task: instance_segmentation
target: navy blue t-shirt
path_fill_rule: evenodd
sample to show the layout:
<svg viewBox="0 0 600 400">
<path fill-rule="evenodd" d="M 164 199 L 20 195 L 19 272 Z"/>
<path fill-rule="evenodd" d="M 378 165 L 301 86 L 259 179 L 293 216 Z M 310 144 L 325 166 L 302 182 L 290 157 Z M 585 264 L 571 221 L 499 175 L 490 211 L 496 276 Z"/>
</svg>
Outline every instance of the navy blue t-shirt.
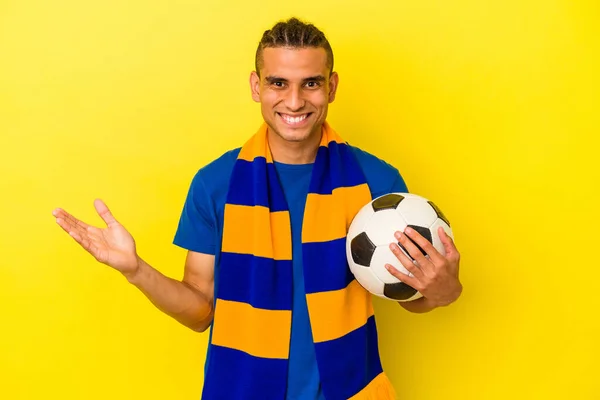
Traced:
<svg viewBox="0 0 600 400">
<path fill-rule="evenodd" d="M 293 281 L 292 323 L 286 400 L 323 400 L 307 306 L 304 288 L 301 243 L 301 230 L 305 203 L 309 187 L 313 164 L 284 164 L 275 162 L 275 166 L 290 212 L 292 236 L 292 257 Z M 240 149 L 238 148 L 228 152 L 199 170 L 194 177 L 188 192 L 174 240 L 174 244 L 192 251 L 215 255 L 215 299 L 217 294 L 224 209 L 231 174 Z M 355 147 L 349 146 L 354 152 L 365 176 L 373 198 L 392 192 L 408 192 L 406 185 L 398 170 L 377 157 Z M 205 371 L 208 367 L 211 354 L 207 354 Z M 212 324 L 209 335 L 212 336 Z"/>
</svg>

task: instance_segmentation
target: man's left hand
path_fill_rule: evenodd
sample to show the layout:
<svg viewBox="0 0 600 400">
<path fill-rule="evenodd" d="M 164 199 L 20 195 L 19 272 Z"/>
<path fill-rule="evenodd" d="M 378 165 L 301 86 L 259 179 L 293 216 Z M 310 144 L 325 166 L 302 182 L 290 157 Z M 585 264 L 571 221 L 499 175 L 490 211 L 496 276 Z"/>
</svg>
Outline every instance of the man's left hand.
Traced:
<svg viewBox="0 0 600 400">
<path fill-rule="evenodd" d="M 395 235 L 396 239 L 408 252 L 415 262 L 405 255 L 396 243 L 390 244 L 390 248 L 404 267 L 413 275 L 412 277 L 400 271 L 389 264 L 386 265 L 387 270 L 399 280 L 419 291 L 432 307 L 446 306 L 457 300 L 462 291 L 462 285 L 458 279 L 460 255 L 451 237 L 447 235 L 442 227 L 438 227 L 438 234 L 444 246 L 445 254 L 443 255 L 426 239 L 413 229 L 407 227 L 402 234 L 399 230 Z M 426 257 L 418 248 L 415 243 L 428 255 Z"/>
</svg>

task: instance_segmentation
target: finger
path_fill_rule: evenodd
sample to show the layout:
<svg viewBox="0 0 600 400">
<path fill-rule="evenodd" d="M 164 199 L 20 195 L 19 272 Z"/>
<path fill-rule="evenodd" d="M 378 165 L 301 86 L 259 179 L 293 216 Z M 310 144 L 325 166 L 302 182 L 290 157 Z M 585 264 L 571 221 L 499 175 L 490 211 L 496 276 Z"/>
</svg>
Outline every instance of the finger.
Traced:
<svg viewBox="0 0 600 400">
<path fill-rule="evenodd" d="M 57 224 L 66 232 L 71 236 L 81 245 L 88 250 L 89 245 L 93 239 L 90 232 L 93 227 L 88 227 L 85 229 L 80 225 L 75 225 L 72 221 L 68 219 L 63 218 L 67 215 L 63 214 L 55 219 Z"/>
<path fill-rule="evenodd" d="M 410 286 L 414 289 L 418 290 L 418 287 L 420 287 L 420 284 L 417 278 L 408 275 L 400 271 L 396 268 L 390 264 L 385 264 L 385 267 L 391 275 L 398 279 L 401 282 L 406 284 Z"/>
<path fill-rule="evenodd" d="M 398 259 L 405 268 L 407 270 L 411 273 L 418 279 L 423 276 L 423 271 L 407 256 L 403 252 L 396 243 L 391 243 L 390 248 L 393 253 Z"/>
<path fill-rule="evenodd" d="M 61 227 L 63 227 L 74 240 L 85 248 L 84 242 L 88 242 L 89 244 L 89 240 L 88 240 L 82 235 L 78 232 L 74 230 L 68 230 L 64 228 L 64 221 L 63 221 L 59 219 L 57 221 Z"/>
<path fill-rule="evenodd" d="M 452 259 L 458 259 L 458 251 L 456 247 L 452 238 L 445 231 L 441 225 L 438 229 L 438 235 L 444 247 L 446 257 Z"/>
<path fill-rule="evenodd" d="M 427 269 L 431 263 L 431 260 L 425 257 L 428 253 L 427 251 L 429 247 L 435 250 L 431 244 L 426 239 L 413 229 L 406 227 L 403 234 L 403 232 L 397 231 L 395 235 L 400 245 L 404 247 L 412 259 L 416 261 L 418 265 L 421 269 Z"/>
<path fill-rule="evenodd" d="M 77 233 L 80 237 L 85 235 L 86 234 L 84 229 L 74 224 L 70 221 L 68 219 L 60 218 L 60 217 L 56 219 L 57 224 L 66 232 L 69 234 L 73 233 Z"/>
<path fill-rule="evenodd" d="M 56 219 L 57 224 L 66 232 L 69 234 L 74 233 L 76 233 L 81 237 L 86 235 L 85 229 L 75 224 L 70 220 L 66 218 L 60 218 L 60 217 Z"/>
<path fill-rule="evenodd" d="M 98 199 L 94 200 L 94 205 L 97 212 L 104 221 L 109 227 L 114 225 L 118 223 L 106 205 L 102 200 Z"/>
<path fill-rule="evenodd" d="M 73 239 L 83 247 L 86 248 L 86 241 L 88 245 L 89 245 L 89 240 L 84 240 L 84 238 L 78 233 L 74 231 L 70 231 L 69 234 Z"/>
<path fill-rule="evenodd" d="M 94 241 L 88 237 L 82 236 L 76 232 L 70 232 L 70 234 L 76 242 L 99 261 L 103 262 L 99 256 L 99 250 Z"/>
<path fill-rule="evenodd" d="M 68 222 L 62 218 L 58 217 L 57 219 L 56 217 L 56 222 L 63 230 L 69 234 L 72 234 L 70 233 L 75 231 L 74 230 L 69 222 Z"/>
<path fill-rule="evenodd" d="M 82 230 L 86 230 L 89 225 L 78 219 L 73 216 L 64 210 L 59 208 L 58 208 L 53 211 L 53 215 L 57 218 L 61 218 L 62 219 L 66 222 L 74 228 L 72 229 L 78 228 Z"/>
</svg>

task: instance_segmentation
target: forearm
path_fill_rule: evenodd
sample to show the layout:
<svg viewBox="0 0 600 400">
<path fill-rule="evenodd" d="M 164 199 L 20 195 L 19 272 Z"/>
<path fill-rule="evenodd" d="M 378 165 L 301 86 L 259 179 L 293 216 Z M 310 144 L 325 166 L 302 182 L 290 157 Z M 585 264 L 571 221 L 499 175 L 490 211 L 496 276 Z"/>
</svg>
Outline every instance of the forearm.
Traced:
<svg viewBox="0 0 600 400">
<path fill-rule="evenodd" d="M 133 274 L 125 276 L 129 282 L 135 286 L 160 310 L 191 329 L 197 331 L 204 331 L 210 324 L 212 320 L 212 300 L 199 290 L 183 282 L 167 277 L 155 269 L 140 258 L 138 270 Z"/>
<path fill-rule="evenodd" d="M 415 313 L 425 313 L 431 311 L 437 307 L 437 306 L 433 304 L 425 297 L 420 298 L 412 301 L 406 302 L 398 302 L 403 308 L 410 312 Z"/>
</svg>

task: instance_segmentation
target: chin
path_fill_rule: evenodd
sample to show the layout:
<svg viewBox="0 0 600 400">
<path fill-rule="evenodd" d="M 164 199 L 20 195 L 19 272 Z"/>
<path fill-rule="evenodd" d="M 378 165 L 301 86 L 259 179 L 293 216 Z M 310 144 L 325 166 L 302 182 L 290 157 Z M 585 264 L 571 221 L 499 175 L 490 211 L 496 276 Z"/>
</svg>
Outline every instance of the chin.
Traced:
<svg viewBox="0 0 600 400">
<path fill-rule="evenodd" d="M 306 140 L 310 138 L 313 127 L 306 127 L 301 129 L 295 128 L 291 128 L 288 126 L 283 125 L 283 126 L 279 125 L 275 127 L 278 128 L 274 131 L 278 136 L 287 141 L 292 142 L 301 142 Z"/>
<path fill-rule="evenodd" d="M 307 140 L 310 136 L 310 132 L 304 133 L 297 132 L 293 132 L 289 133 L 290 132 L 280 132 L 280 136 L 285 140 L 291 142 L 301 142 Z"/>
</svg>

